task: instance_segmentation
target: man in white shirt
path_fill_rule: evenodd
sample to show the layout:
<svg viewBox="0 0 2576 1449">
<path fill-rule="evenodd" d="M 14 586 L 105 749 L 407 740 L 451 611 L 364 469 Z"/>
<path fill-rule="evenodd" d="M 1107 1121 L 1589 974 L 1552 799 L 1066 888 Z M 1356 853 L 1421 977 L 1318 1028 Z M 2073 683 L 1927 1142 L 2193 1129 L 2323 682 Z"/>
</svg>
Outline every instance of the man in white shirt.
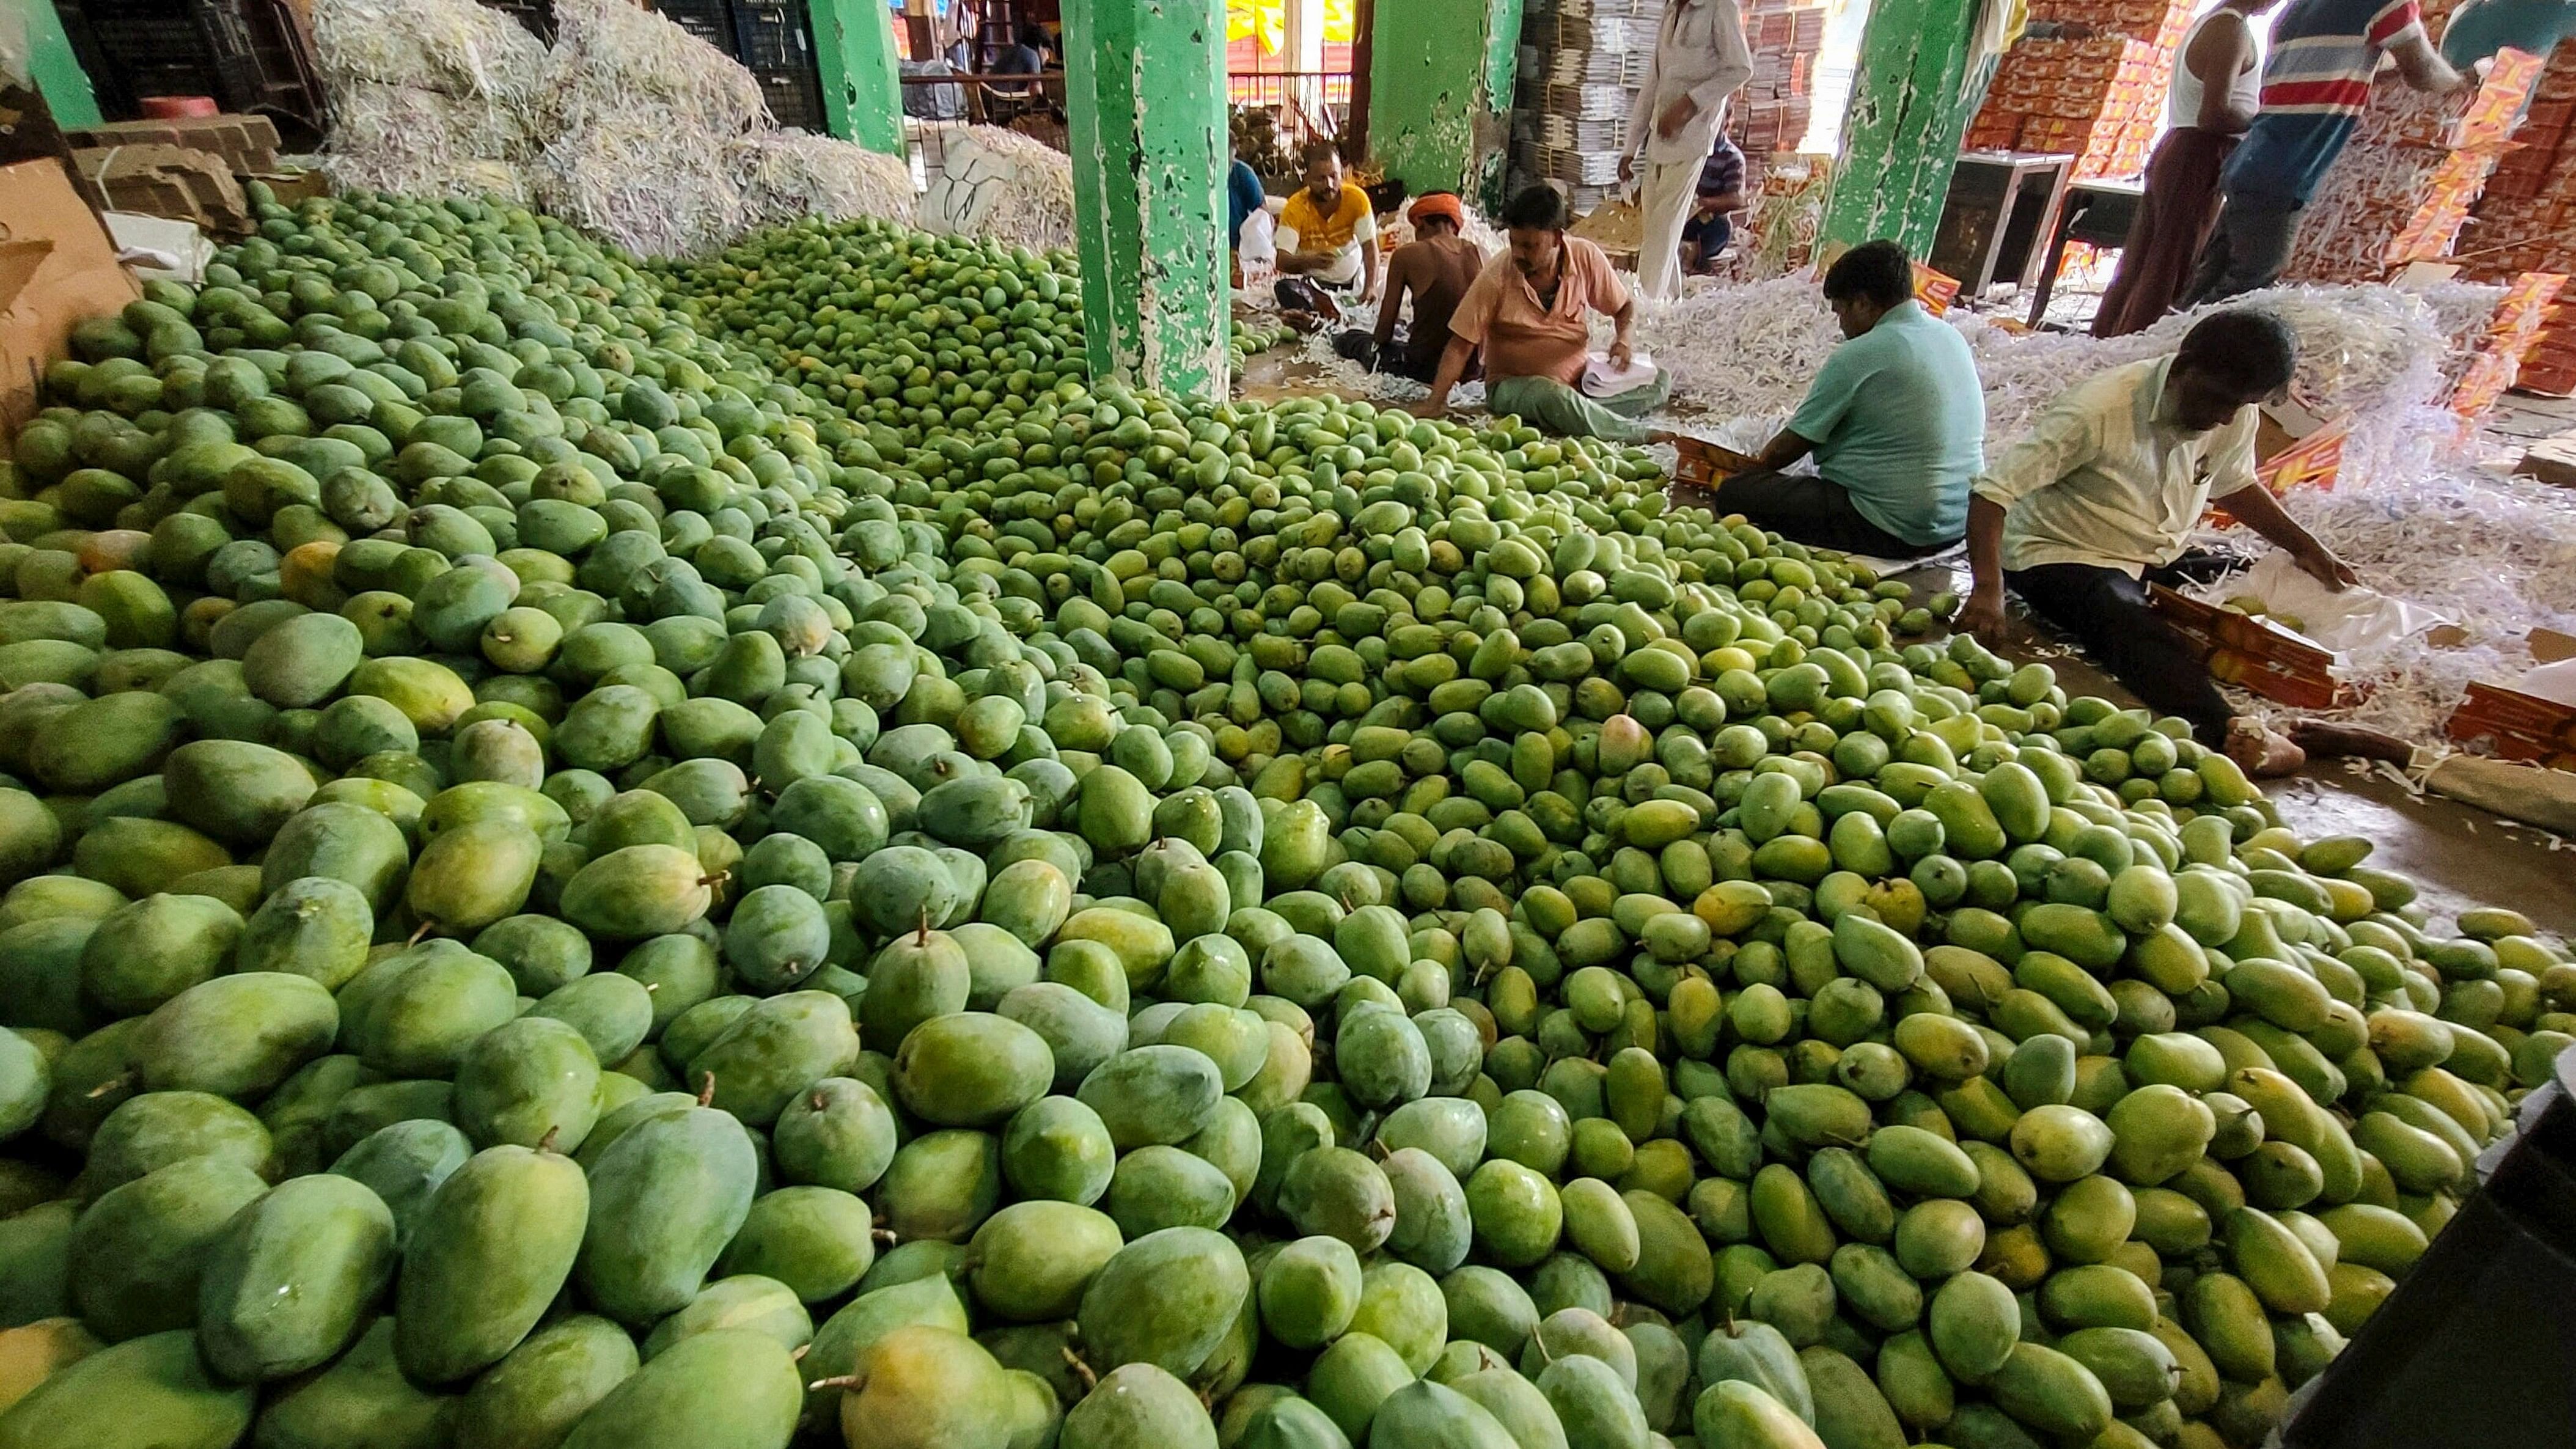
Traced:
<svg viewBox="0 0 2576 1449">
<path fill-rule="evenodd" d="M 1967 530 L 1975 587 L 1956 627 L 1994 639 L 2004 629 L 2006 584 L 2043 619 L 2077 638 L 2117 679 L 2157 713 L 2186 719 L 2203 745 L 2223 750 L 2252 776 L 2286 775 L 2305 762 L 2298 745 L 2254 720 L 2237 718 L 2187 641 L 2149 608 L 2146 584 L 2183 579 L 2208 556 L 2191 556 L 2185 544 L 2211 497 L 2223 498 L 2229 514 L 2292 556 L 2304 570 L 2335 590 L 2356 582 L 2354 572 L 2288 516 L 2255 476 L 2256 405 L 2280 393 L 2296 368 L 2296 335 L 2273 313 L 2240 308 L 2211 315 L 2190 330 L 2176 354 L 2117 367 L 2063 394 L 1973 487 Z"/>
<path fill-rule="evenodd" d="M 1694 201 L 1697 179 L 1722 130 L 1728 98 L 1752 76 L 1752 65 L 1736 0 L 1671 0 L 1661 19 L 1658 35 L 1629 123 L 1620 168 L 1621 179 L 1639 178 L 1643 230 L 1638 259 L 1639 291 L 1650 299 L 1669 300 L 1681 294 L 1680 243 Z"/>
</svg>

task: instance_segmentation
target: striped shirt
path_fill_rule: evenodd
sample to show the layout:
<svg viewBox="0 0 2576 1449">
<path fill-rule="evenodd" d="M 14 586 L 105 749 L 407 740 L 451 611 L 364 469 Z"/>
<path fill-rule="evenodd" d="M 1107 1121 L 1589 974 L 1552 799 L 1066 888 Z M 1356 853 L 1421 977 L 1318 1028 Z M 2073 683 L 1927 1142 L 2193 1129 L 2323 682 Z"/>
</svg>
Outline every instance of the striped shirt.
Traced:
<svg viewBox="0 0 2576 1449">
<path fill-rule="evenodd" d="M 2261 83 L 2260 113 L 2225 169 L 2223 187 L 2227 194 L 2306 204 L 2347 141 L 2370 97 L 2371 79 L 2385 50 L 2410 31 L 2421 34 L 2422 18 L 2417 0 L 2294 0 L 2271 28 L 2270 48 Z"/>
</svg>

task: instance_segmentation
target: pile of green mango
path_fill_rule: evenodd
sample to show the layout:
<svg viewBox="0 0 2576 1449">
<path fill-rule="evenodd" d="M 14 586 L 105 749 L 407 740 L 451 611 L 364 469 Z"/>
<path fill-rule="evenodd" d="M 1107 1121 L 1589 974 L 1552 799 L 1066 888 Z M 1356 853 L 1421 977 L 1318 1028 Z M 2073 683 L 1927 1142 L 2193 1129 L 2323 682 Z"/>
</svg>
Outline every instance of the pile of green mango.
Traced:
<svg viewBox="0 0 2576 1449">
<path fill-rule="evenodd" d="M 881 217 L 840 221 L 809 220 L 752 232 L 715 257 L 662 262 L 657 268 L 677 309 L 705 331 L 723 331 L 746 352 L 818 403 L 845 411 L 851 420 L 899 428 L 915 445 L 944 431 L 973 429 L 1003 401 L 1088 375 L 1076 263 L 1068 251 L 1039 254 L 995 242 L 921 232 Z"/>
<path fill-rule="evenodd" d="M 903 278 L 959 247 L 880 227 L 794 226 L 704 267 L 652 271 L 505 203 L 348 196 L 285 208 L 259 195 L 260 235 L 80 333 L 0 479 L 0 1449 L 770 1449 L 837 1442 L 851 1449 L 2252 1449 L 2423 1251 L 2576 1024 L 2576 967 L 2509 909 L 2435 918 L 2353 838 L 2300 842 L 2222 754 L 1959 638 L 1929 644 L 1903 587 L 1706 512 L 1668 509 L 1644 455 L 1322 400 L 1215 404 L 1084 383 L 1063 352 L 994 370 L 990 307 L 840 306 L 832 347 L 910 358 L 914 371 L 817 378 L 803 274 Z"/>
</svg>

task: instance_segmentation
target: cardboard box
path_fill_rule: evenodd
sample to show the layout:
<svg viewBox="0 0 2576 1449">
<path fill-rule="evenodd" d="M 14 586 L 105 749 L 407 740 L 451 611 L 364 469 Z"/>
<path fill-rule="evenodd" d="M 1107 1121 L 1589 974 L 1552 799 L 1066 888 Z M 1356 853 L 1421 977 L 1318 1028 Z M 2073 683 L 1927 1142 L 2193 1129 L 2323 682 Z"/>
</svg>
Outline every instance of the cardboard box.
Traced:
<svg viewBox="0 0 2576 1449">
<path fill-rule="evenodd" d="M 226 114 L 217 116 L 116 122 L 69 131 L 67 140 L 74 149 L 143 145 L 170 145 L 211 152 L 222 158 L 228 169 L 237 175 L 277 170 L 280 138 L 273 122 L 263 115 Z"/>
<path fill-rule="evenodd" d="M 2445 725 L 2449 738 L 2462 743 L 2486 743 L 2498 758 L 2516 761 L 2536 761 L 2564 768 L 2576 761 L 2576 708 L 2491 683 L 2471 682 L 2464 699 Z"/>
<path fill-rule="evenodd" d="M 2253 617 L 2225 610 L 2157 585 L 2149 585 L 2150 606 L 2192 644 L 2216 680 L 2239 685 L 2263 697 L 2298 709 L 2333 709 L 2359 702 L 2361 693 L 2333 676 L 2334 654 Z"/>
<path fill-rule="evenodd" d="M 41 370 L 66 356 L 72 327 L 87 317 L 119 309 L 140 296 L 139 284 L 116 260 L 115 249 L 98 217 L 82 199 L 59 161 L 32 161 L 0 169 L 0 431 L 13 430 L 37 412 Z"/>
<path fill-rule="evenodd" d="M 219 154 L 206 150 L 166 144 L 138 144 L 76 150 L 72 157 L 90 200 L 101 208 L 193 222 L 211 234 L 230 237 L 246 235 L 254 228 L 248 203 L 240 185 Z"/>
</svg>

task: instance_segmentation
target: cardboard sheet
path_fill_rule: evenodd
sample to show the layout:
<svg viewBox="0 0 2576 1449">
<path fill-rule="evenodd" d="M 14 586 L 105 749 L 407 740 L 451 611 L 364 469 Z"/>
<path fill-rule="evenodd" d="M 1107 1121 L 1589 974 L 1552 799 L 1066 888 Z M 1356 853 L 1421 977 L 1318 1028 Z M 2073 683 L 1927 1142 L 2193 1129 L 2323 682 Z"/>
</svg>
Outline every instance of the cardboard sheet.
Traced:
<svg viewBox="0 0 2576 1449">
<path fill-rule="evenodd" d="M 97 216 L 81 198 L 61 163 L 46 159 L 0 168 L 0 432 L 12 431 L 38 410 L 38 382 L 44 367 L 66 356 L 72 327 L 87 317 L 119 309 L 141 295 L 137 281 L 117 262 L 115 248 Z"/>
</svg>

